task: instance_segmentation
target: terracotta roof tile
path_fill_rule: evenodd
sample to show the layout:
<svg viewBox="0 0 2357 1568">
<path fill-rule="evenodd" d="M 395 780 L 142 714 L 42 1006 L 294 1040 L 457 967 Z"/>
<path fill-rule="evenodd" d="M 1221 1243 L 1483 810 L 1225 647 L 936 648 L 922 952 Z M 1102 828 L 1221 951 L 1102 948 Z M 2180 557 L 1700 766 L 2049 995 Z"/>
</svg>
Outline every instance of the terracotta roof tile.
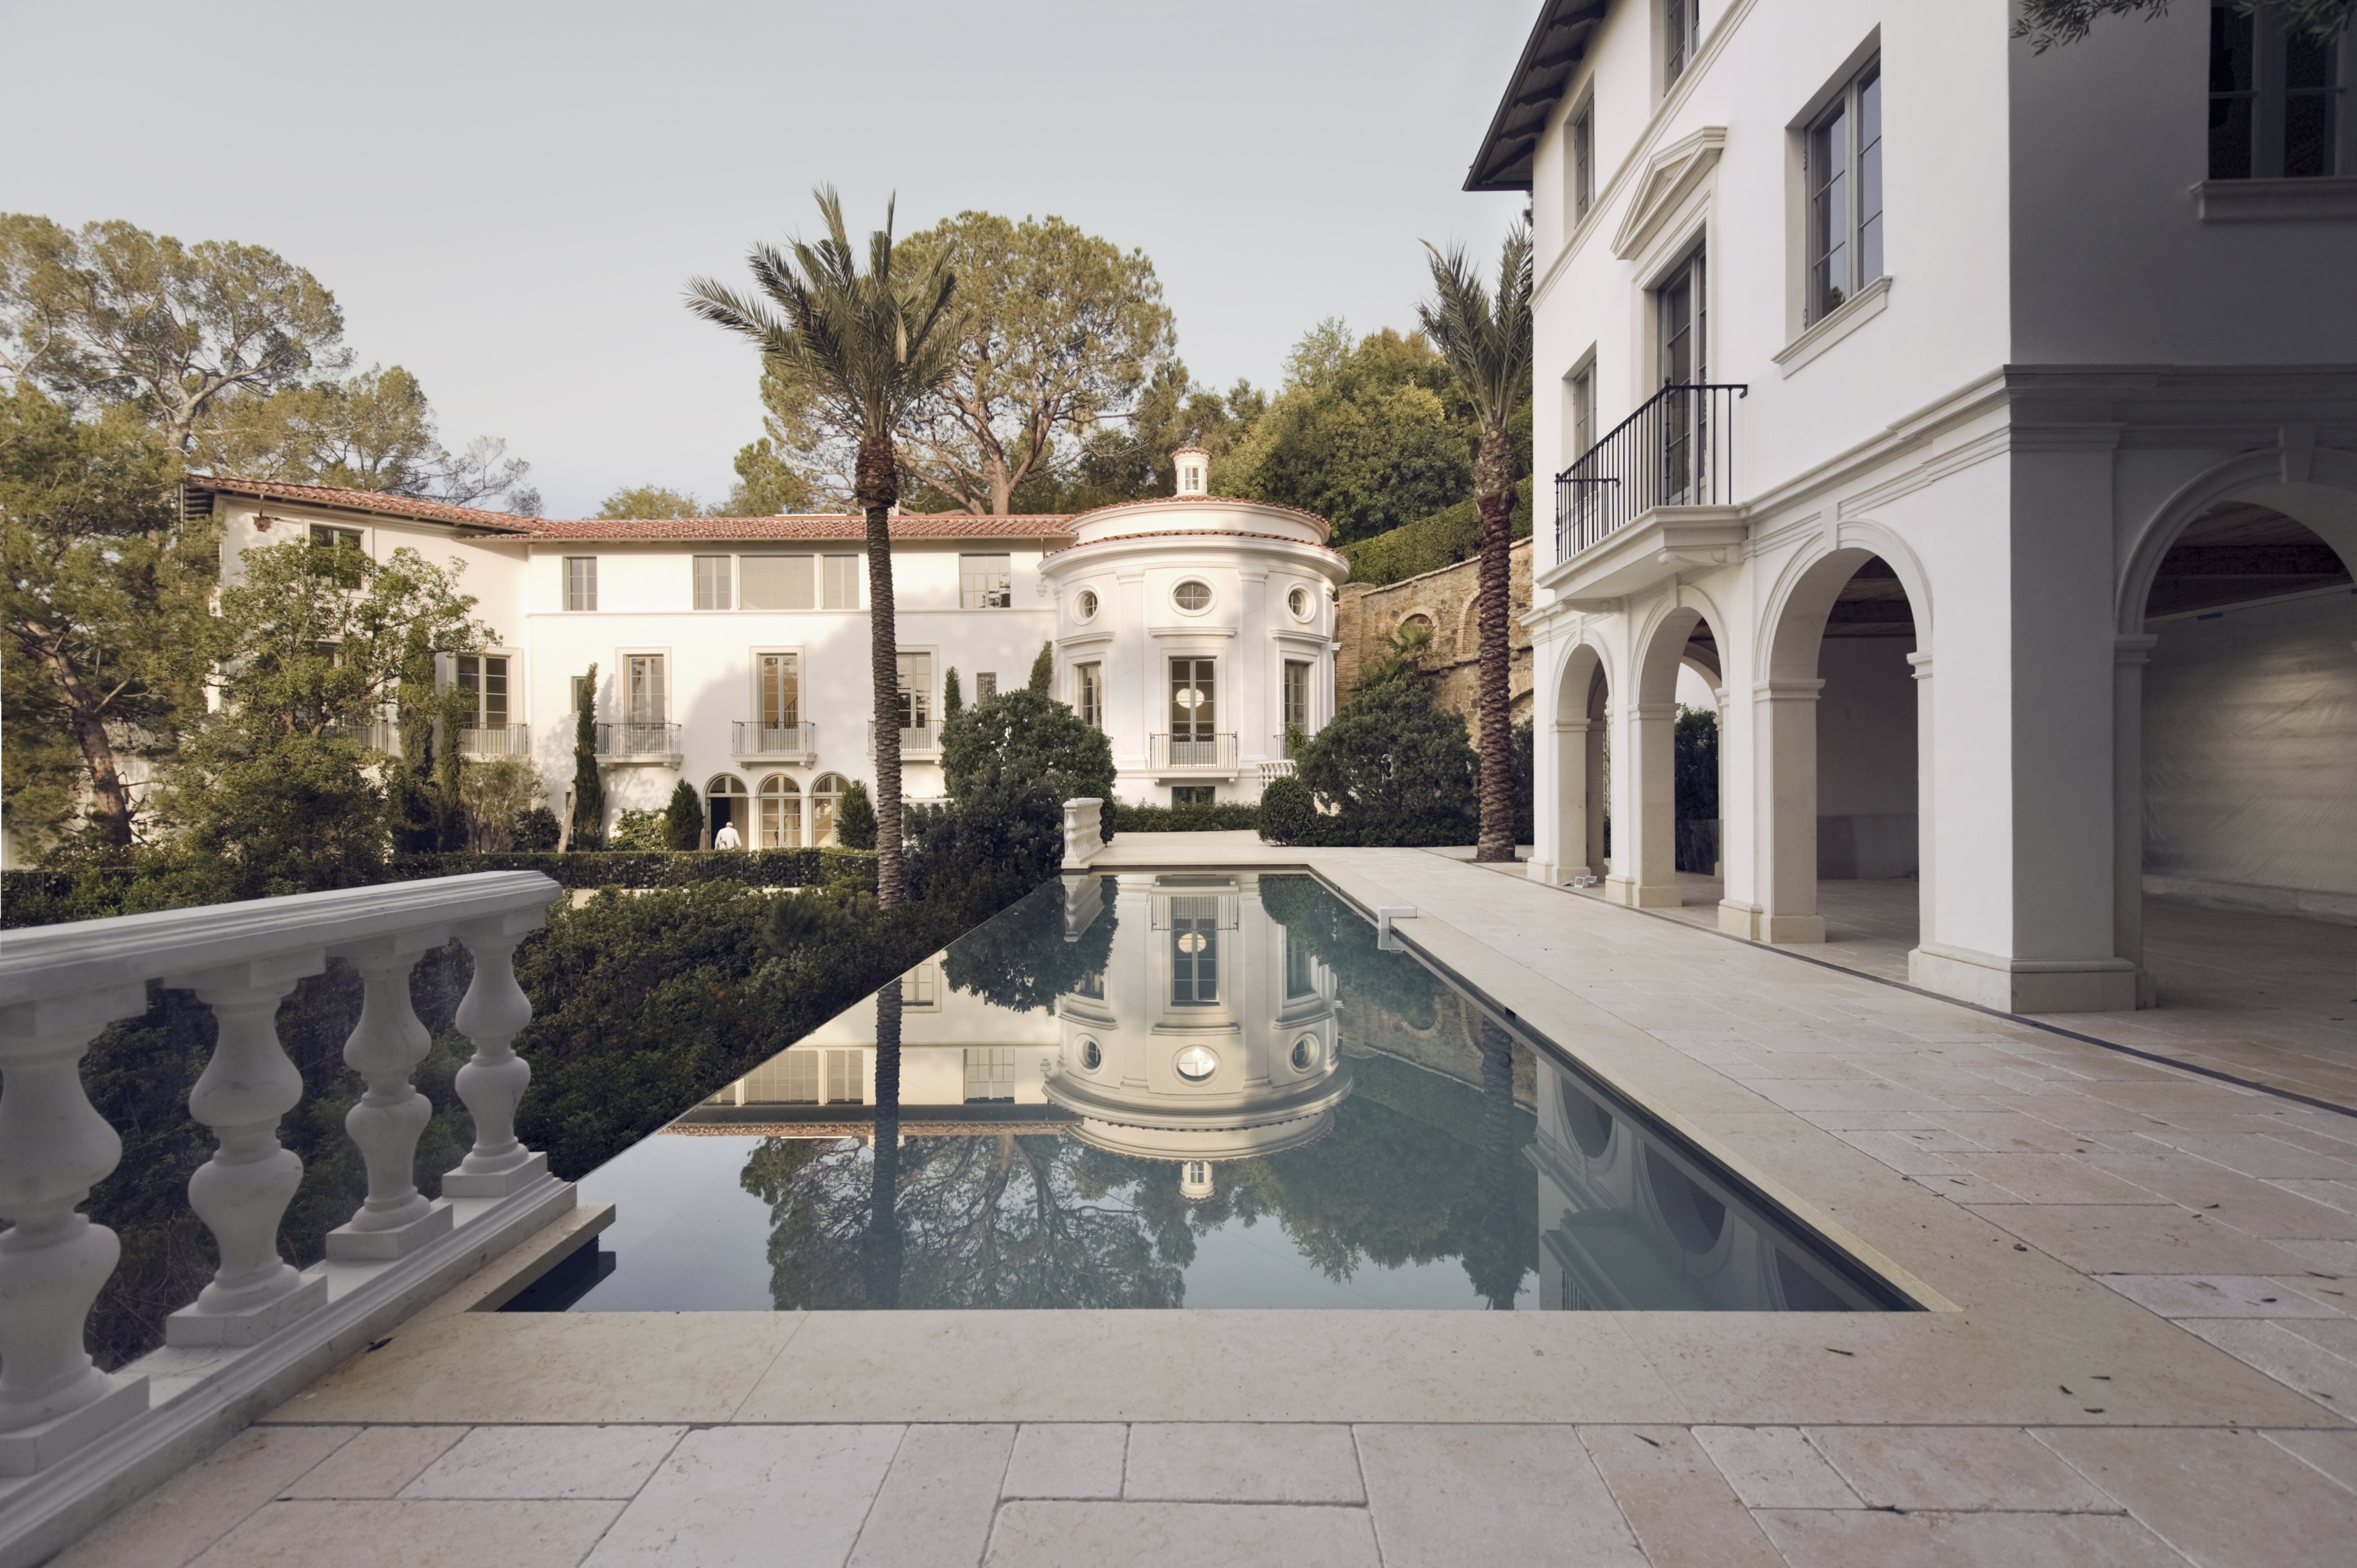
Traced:
<svg viewBox="0 0 2357 1568">
<path fill-rule="evenodd" d="M 1180 538 L 1234 538 L 1272 541 L 1316 551 L 1348 564 L 1348 557 L 1331 547 L 1309 543 L 1290 536 L 1241 530 L 1174 529 L 1121 533 L 1088 542 L 1093 545 L 1112 545 L 1141 539 Z M 1082 547 L 1077 541 L 1066 540 L 1059 542 L 1045 553 L 1054 554 Z"/>
<path fill-rule="evenodd" d="M 856 540 L 865 537 L 865 519 L 857 514 L 799 514 L 745 518 L 704 517 L 649 520 L 525 520 L 533 537 L 552 540 L 738 540 L 769 539 Z M 957 513 L 906 514 L 891 519 L 890 532 L 895 540 L 960 539 L 1035 539 L 1069 537 L 1072 520 L 1061 514 L 1027 514 L 993 517 Z"/>
<path fill-rule="evenodd" d="M 1147 507 L 1169 507 L 1245 506 L 1297 516 L 1317 524 L 1326 536 L 1330 537 L 1331 526 L 1328 519 L 1308 510 L 1279 503 L 1243 498 L 1189 495 L 1155 497 L 1108 505 L 1077 515 L 1075 521 L 1122 510 Z"/>
<path fill-rule="evenodd" d="M 535 520 L 511 513 L 454 505 L 414 497 L 333 487 L 316 486 L 211 475 L 190 475 L 187 481 L 188 487 L 269 499 L 291 501 L 409 517 L 468 527 L 522 533 Z"/>
</svg>

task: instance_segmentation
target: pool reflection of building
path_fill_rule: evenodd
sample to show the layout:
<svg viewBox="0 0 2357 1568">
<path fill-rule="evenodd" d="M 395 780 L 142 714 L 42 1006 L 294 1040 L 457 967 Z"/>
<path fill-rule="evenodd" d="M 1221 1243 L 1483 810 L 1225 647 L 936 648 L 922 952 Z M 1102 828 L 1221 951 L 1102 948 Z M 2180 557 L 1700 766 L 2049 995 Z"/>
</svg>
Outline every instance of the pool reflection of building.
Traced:
<svg viewBox="0 0 2357 1568">
<path fill-rule="evenodd" d="M 1107 965 L 1060 997 L 1052 1012 L 1019 1012 L 946 984 L 939 954 L 902 978 L 900 1135 L 907 1137 L 1065 1131 L 1113 1153 L 1173 1165 L 1184 1196 L 1209 1197 L 1217 1162 L 1266 1155 L 1310 1143 L 1332 1128 L 1334 1107 L 1351 1093 L 1351 1072 L 1337 1053 L 1336 977 L 1262 907 L 1257 875 L 1247 872 L 1210 875 L 1137 874 L 1066 881 L 1066 938 L 1078 940 L 1109 901 L 1120 911 Z M 680 1134 L 871 1137 L 874 1123 L 876 1003 L 870 998 L 726 1088 L 667 1129 Z"/>
<path fill-rule="evenodd" d="M 1592 1094 L 1571 1074 L 1541 1055 L 1539 1058 L 1538 1133 L 1529 1153 L 1539 1176 L 1540 1305 L 1547 1310 L 1873 1310 L 1881 1305 L 1817 1258 L 1781 1244 L 1752 1219 L 1750 1206 L 1677 1149 Z"/>
</svg>

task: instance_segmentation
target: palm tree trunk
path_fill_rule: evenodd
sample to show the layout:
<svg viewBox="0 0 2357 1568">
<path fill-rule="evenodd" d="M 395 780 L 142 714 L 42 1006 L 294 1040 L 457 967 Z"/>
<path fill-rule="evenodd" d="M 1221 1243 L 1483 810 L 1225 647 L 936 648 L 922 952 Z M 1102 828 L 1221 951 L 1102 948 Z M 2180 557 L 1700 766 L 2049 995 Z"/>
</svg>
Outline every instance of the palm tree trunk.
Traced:
<svg viewBox="0 0 2357 1568">
<path fill-rule="evenodd" d="M 888 1310 L 898 1307 L 905 1244 L 897 1225 L 897 1192 L 899 1176 L 899 1109 L 903 999 L 900 982 L 896 976 L 877 993 L 876 1098 L 869 1225 L 860 1248 L 866 1303 L 870 1309 Z"/>
<path fill-rule="evenodd" d="M 905 899 L 904 846 L 896 614 L 887 507 L 869 506 L 866 510 L 871 623 L 871 655 L 874 689 L 877 894 L 879 905 L 889 908 Z"/>
<path fill-rule="evenodd" d="M 1512 862 L 1515 852 L 1510 725 L 1510 570 L 1511 517 L 1514 495 L 1511 443 L 1502 424 L 1484 429 L 1476 460 L 1476 498 L 1480 524 L 1478 688 L 1479 748 L 1480 766 L 1480 822 L 1476 859 L 1482 862 Z"/>
</svg>

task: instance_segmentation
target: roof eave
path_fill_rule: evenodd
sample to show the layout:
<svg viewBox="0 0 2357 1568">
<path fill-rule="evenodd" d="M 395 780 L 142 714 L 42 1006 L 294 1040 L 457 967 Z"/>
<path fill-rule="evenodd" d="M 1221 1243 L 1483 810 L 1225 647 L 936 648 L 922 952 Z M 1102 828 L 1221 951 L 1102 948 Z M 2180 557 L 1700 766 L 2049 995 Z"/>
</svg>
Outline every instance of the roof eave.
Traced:
<svg viewBox="0 0 2357 1568">
<path fill-rule="evenodd" d="M 1585 53 L 1587 41 L 1610 8 L 1610 0 L 1545 0 L 1461 188 L 1470 193 L 1531 192 L 1531 164 L 1544 122 Z"/>
</svg>

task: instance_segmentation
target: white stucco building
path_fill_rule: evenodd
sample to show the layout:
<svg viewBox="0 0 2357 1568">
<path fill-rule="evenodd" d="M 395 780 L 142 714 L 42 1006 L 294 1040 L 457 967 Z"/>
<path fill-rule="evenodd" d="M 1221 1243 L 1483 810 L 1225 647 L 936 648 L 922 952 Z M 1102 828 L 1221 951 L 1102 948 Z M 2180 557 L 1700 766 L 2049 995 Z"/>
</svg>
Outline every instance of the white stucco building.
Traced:
<svg viewBox="0 0 2357 1568">
<path fill-rule="evenodd" d="M 201 476 L 188 484 L 188 504 L 220 523 L 227 577 L 243 551 L 289 540 L 332 541 L 382 561 L 403 546 L 464 571 L 462 584 L 499 641 L 445 662 L 444 679 L 477 692 L 477 723 L 461 738 L 470 756 L 530 757 L 560 816 L 573 774 L 577 685 L 596 665 L 597 743 L 608 811 L 661 808 L 683 778 L 705 799 L 711 831 L 733 822 L 748 848 L 832 843 L 836 802 L 849 780 L 873 780 L 872 693 L 864 520 L 855 515 L 560 521 L 354 491 Z M 1282 763 L 1286 722 L 1314 732 L 1334 710 L 1334 590 L 1348 572 L 1320 518 L 1286 508 L 1205 495 L 1203 454 L 1178 454 L 1181 494 L 1074 516 L 899 515 L 892 523 L 905 793 L 916 800 L 942 795 L 939 745 L 946 673 L 954 668 L 967 703 L 1027 682 L 1043 644 L 1055 650 L 1054 693 L 1109 734 L 1123 801 L 1252 800 Z"/>
<path fill-rule="evenodd" d="M 1678 903 L 1671 762 L 1680 688 L 1717 706 L 1721 725 L 1719 928 L 1770 942 L 1824 940 L 1819 878 L 1919 878 L 1916 983 L 2009 1012 L 2148 1005 L 2140 927 L 2147 891 L 2357 920 L 2357 115 L 2347 102 L 2354 44 L 2310 48 L 2219 5 L 2180 4 L 2157 20 L 2106 18 L 2083 43 L 2035 56 L 1996 0 L 1546 0 L 1474 162 L 1467 188 L 1529 193 L 1536 239 L 1536 468 L 1555 480 L 1533 564 L 1539 878 L 1603 875 L 1608 896 L 1639 907 Z"/>
</svg>

